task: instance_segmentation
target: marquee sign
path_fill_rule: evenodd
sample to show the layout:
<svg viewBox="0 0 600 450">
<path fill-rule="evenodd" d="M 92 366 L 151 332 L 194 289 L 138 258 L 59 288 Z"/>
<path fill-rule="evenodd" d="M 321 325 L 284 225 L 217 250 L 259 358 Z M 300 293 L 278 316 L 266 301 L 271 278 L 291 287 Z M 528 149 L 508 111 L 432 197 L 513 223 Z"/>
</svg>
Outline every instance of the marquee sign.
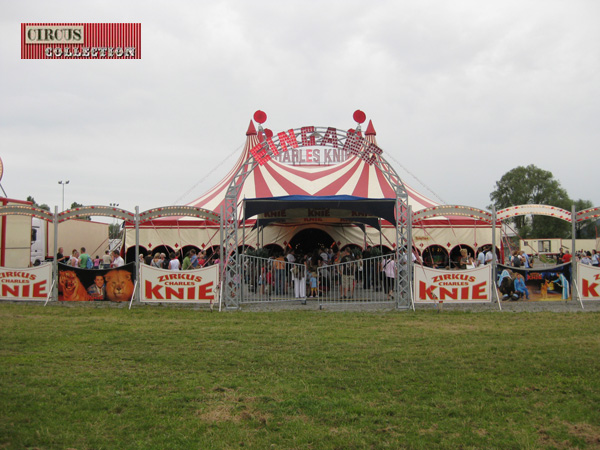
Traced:
<svg viewBox="0 0 600 450">
<path fill-rule="evenodd" d="M 321 147 L 315 147 L 311 148 L 296 148 L 284 153 L 278 155 L 272 158 L 274 160 L 284 164 L 297 166 L 314 165 L 324 166 L 335 165 L 344 162 L 349 159 L 349 155 L 341 149 Z"/>
<path fill-rule="evenodd" d="M 255 160 L 262 165 L 275 158 L 281 162 L 292 164 L 304 164 L 329 165 L 344 161 L 351 156 L 356 156 L 362 159 L 370 165 L 374 163 L 378 155 L 382 155 L 382 150 L 376 145 L 364 139 L 359 132 L 353 130 L 345 131 L 330 127 L 326 128 L 311 126 L 306 126 L 299 129 L 291 129 L 286 132 L 280 132 L 275 136 L 262 131 L 262 141 L 249 150 Z"/>
<path fill-rule="evenodd" d="M 321 218 L 378 218 L 378 216 L 372 215 L 357 211 L 331 208 L 321 208 L 315 207 L 313 208 L 303 208 L 285 209 L 266 212 L 258 215 L 258 220 L 271 219 L 288 219 Z"/>
</svg>

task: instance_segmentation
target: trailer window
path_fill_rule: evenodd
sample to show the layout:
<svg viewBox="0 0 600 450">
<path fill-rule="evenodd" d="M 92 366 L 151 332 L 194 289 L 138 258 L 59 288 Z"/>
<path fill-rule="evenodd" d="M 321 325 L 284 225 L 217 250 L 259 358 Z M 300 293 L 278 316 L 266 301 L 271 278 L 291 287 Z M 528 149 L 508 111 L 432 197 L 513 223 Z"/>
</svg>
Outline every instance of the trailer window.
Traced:
<svg viewBox="0 0 600 450">
<path fill-rule="evenodd" d="M 37 241 L 37 230 L 36 228 L 32 228 L 31 231 L 31 241 L 32 243 L 36 241 Z"/>
<path fill-rule="evenodd" d="M 538 243 L 538 251 L 541 252 L 547 253 L 551 252 L 551 241 L 549 240 L 539 240 Z"/>
</svg>

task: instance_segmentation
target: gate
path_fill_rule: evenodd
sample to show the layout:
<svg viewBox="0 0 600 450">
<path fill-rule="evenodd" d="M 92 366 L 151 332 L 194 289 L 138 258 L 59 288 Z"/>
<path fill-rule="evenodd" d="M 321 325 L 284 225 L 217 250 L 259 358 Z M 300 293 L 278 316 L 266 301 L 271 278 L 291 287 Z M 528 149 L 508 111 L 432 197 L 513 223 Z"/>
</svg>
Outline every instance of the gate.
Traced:
<svg viewBox="0 0 600 450">
<path fill-rule="evenodd" d="M 400 284 L 403 277 L 397 277 L 399 265 L 393 253 L 389 255 L 355 260 L 350 262 L 320 265 L 317 271 L 317 279 L 320 305 L 345 304 L 366 304 L 385 303 L 396 304 L 399 298 Z"/>
<path fill-rule="evenodd" d="M 263 303 L 289 301 L 299 301 L 306 302 L 307 290 L 306 292 L 307 274 L 306 265 L 293 263 L 283 260 L 245 255 L 240 255 L 242 271 L 241 282 L 241 303 Z"/>
</svg>

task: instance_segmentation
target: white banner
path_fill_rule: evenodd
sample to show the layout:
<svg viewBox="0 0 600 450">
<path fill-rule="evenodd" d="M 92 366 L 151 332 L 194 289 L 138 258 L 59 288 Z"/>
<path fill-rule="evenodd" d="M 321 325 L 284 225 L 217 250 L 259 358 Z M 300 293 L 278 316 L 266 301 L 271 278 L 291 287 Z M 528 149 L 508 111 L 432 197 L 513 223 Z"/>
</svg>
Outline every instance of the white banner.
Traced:
<svg viewBox="0 0 600 450">
<path fill-rule="evenodd" d="M 0 300 L 29 300 L 46 301 L 50 292 L 52 276 L 52 264 L 48 263 L 36 267 L 20 269 L 8 268 L 0 268 Z"/>
<path fill-rule="evenodd" d="M 180 271 L 174 271 L 159 269 L 145 265 L 141 265 L 141 302 L 182 303 L 216 303 L 216 289 L 218 285 L 218 265 L 214 265 L 203 269 Z"/>
<path fill-rule="evenodd" d="M 577 282 L 579 289 L 579 294 L 582 300 L 600 300 L 600 267 L 577 263 Z"/>
<path fill-rule="evenodd" d="M 436 303 L 441 301 L 451 303 L 484 303 L 492 301 L 492 266 L 488 265 L 473 269 L 463 270 L 440 270 L 414 265 L 414 297 L 415 303 Z"/>
</svg>

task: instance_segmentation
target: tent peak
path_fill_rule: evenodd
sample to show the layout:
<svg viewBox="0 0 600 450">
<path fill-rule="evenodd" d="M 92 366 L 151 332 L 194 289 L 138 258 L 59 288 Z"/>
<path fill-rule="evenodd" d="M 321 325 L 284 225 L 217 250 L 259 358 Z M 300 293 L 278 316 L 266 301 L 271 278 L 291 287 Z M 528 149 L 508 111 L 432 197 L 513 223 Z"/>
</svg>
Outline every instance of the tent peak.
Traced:
<svg viewBox="0 0 600 450">
<path fill-rule="evenodd" d="M 250 123 L 248 129 L 246 133 L 246 136 L 255 135 L 257 134 L 255 127 L 252 120 L 250 120 Z"/>
<path fill-rule="evenodd" d="M 368 124 L 366 132 L 365 130 L 365 135 L 376 135 L 376 133 L 372 123 L 372 120 L 369 120 L 369 124 Z"/>
</svg>

